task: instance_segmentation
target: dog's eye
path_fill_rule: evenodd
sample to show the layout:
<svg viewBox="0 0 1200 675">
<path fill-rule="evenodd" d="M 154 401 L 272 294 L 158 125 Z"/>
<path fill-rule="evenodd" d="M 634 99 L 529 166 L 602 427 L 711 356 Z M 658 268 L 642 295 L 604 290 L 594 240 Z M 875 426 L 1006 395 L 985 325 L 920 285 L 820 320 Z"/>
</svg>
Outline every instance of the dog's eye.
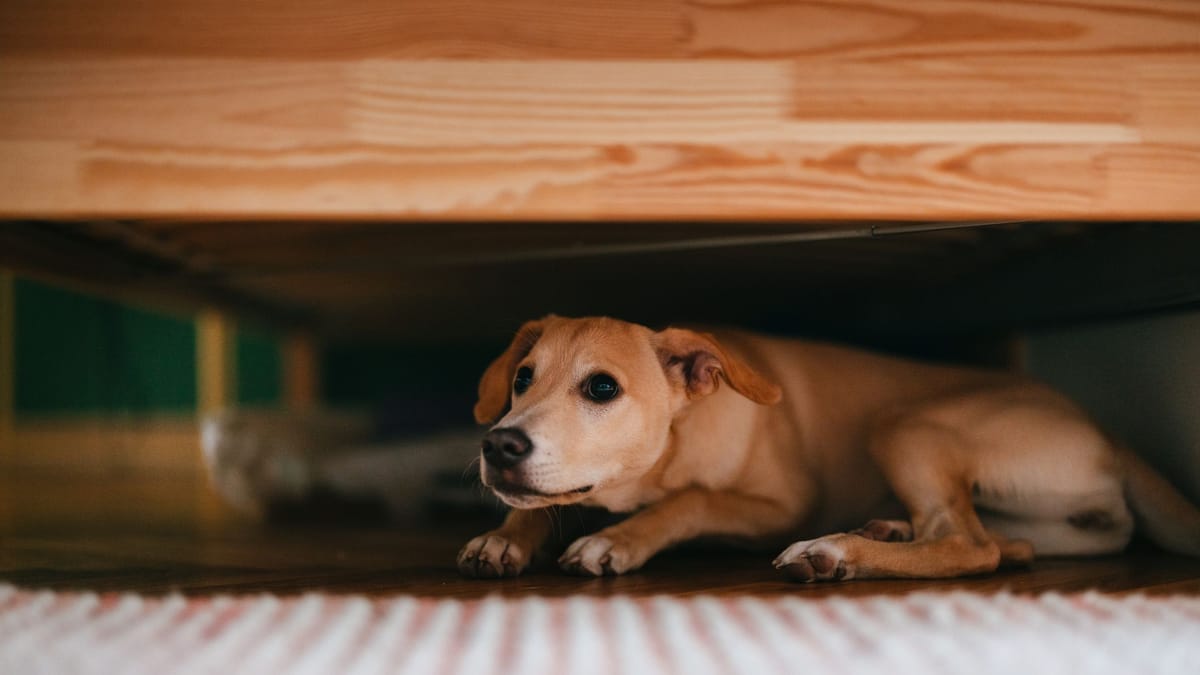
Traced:
<svg viewBox="0 0 1200 675">
<path fill-rule="evenodd" d="M 523 393 L 531 386 L 533 379 L 533 370 L 526 366 L 518 369 L 513 384 L 513 392 L 519 395 Z"/>
<path fill-rule="evenodd" d="M 615 398 L 619 392 L 619 387 L 615 379 L 610 375 L 603 373 L 599 373 L 591 376 L 585 383 L 584 390 L 587 397 L 593 401 L 598 402 L 606 402 Z"/>
</svg>

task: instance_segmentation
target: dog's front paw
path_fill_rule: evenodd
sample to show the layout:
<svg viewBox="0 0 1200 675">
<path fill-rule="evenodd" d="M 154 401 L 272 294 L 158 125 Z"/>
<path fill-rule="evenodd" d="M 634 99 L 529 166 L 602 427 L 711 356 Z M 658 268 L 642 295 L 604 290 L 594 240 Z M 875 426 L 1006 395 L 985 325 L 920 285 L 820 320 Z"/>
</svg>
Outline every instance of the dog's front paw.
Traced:
<svg viewBox="0 0 1200 675">
<path fill-rule="evenodd" d="M 638 554 L 632 545 L 621 536 L 599 533 L 595 535 L 582 537 L 573 542 L 558 560 L 561 569 L 572 574 L 597 576 L 621 574 L 638 568 L 646 561 L 646 556 Z"/>
<path fill-rule="evenodd" d="M 488 533 L 473 539 L 466 544 L 458 555 L 457 562 L 460 573 L 468 577 L 483 578 L 515 577 L 529 565 L 530 557 L 523 547 L 503 536 L 493 533 Z"/>
<path fill-rule="evenodd" d="M 855 567 L 847 558 L 846 538 L 853 535 L 836 534 L 813 540 L 796 542 L 783 551 L 774 561 L 775 567 L 783 571 L 797 581 L 808 582 L 823 580 L 847 580 L 855 577 Z"/>
</svg>

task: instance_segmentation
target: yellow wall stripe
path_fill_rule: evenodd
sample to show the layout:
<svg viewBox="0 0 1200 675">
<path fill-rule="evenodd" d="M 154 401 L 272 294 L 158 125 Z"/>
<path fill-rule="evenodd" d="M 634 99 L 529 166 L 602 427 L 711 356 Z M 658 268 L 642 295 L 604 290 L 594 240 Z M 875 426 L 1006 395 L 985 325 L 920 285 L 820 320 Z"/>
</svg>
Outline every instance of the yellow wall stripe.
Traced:
<svg viewBox="0 0 1200 675">
<path fill-rule="evenodd" d="M 236 367 L 235 330 L 233 323 L 226 316 L 214 310 L 203 310 L 196 318 L 197 398 L 198 411 L 202 414 L 233 406 L 236 389 Z"/>
</svg>

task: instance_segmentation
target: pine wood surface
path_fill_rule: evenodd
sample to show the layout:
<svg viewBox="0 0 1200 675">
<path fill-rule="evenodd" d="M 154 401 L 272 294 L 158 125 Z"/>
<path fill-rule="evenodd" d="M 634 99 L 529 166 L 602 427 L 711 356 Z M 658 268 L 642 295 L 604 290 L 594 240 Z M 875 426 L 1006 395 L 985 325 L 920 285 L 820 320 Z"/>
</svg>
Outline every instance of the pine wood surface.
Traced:
<svg viewBox="0 0 1200 675">
<path fill-rule="evenodd" d="M 719 219 L 1200 218 L 1200 9 L 1190 0 L 1087 0 L 1067 3 L 996 0 L 777 2 L 708 0 L 455 2 L 166 0 L 158 3 L 19 0 L 0 6 L 0 216 L 49 218 L 150 216 L 417 220 L 628 219 Z"/>
</svg>

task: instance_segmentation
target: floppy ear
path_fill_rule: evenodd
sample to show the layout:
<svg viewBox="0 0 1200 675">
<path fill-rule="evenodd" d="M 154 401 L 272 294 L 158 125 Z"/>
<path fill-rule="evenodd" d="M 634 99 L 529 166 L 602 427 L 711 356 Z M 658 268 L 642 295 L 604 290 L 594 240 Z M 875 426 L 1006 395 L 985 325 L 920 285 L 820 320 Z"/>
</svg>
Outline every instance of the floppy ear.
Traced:
<svg viewBox="0 0 1200 675">
<path fill-rule="evenodd" d="M 510 401 L 512 382 L 517 365 L 531 350 L 541 335 L 546 321 L 549 317 L 527 322 L 519 329 L 508 348 L 488 366 L 480 380 L 478 388 L 478 400 L 474 408 L 474 417 L 479 424 L 486 424 L 493 422 L 501 416 L 508 407 Z"/>
<path fill-rule="evenodd" d="M 713 335 L 683 329 L 669 328 L 654 335 L 654 345 L 667 376 L 683 384 L 690 399 L 714 393 L 719 386 L 719 382 L 722 378 L 738 393 L 759 404 L 776 404 L 782 399 L 781 388 L 767 380 L 747 364 L 726 352 Z"/>
</svg>

